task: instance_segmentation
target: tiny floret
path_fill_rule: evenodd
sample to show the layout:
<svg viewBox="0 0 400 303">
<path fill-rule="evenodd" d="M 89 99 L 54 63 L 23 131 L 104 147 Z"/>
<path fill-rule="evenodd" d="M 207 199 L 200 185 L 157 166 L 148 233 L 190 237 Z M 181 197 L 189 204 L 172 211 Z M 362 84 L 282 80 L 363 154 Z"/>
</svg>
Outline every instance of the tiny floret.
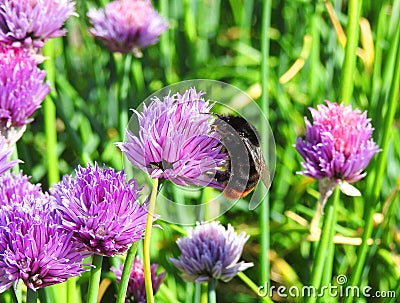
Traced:
<svg viewBox="0 0 400 303">
<path fill-rule="evenodd" d="M 110 50 L 114 52 L 128 53 L 132 53 L 139 57 L 142 55 L 140 50 L 150 45 L 154 44 L 159 40 L 159 36 L 168 28 L 168 24 L 166 20 L 158 14 L 151 4 L 150 0 L 117 0 L 106 4 L 105 9 L 90 9 L 88 15 L 93 27 L 90 31 L 94 36 L 103 41 Z"/>
<path fill-rule="evenodd" d="M 8 161 L 9 158 L 12 153 L 12 150 L 8 145 L 5 138 L 1 135 L 1 131 L 0 134 L 0 176 L 10 169 L 19 162 L 18 160 Z"/>
<path fill-rule="evenodd" d="M 147 203 L 140 204 L 138 200 L 140 190 L 135 179 L 133 179 L 126 183 L 126 174 L 122 171 L 114 171 L 114 169 L 105 167 L 101 169 L 97 164 L 93 166 L 89 165 L 85 168 L 79 166 L 76 170 L 76 176 L 66 176 L 56 186 L 51 189 L 51 194 L 55 197 L 61 216 L 63 225 L 66 230 L 72 232 L 75 240 L 82 244 L 87 252 L 107 256 L 111 256 L 124 253 L 132 243 L 141 239 L 144 235 L 148 207 Z"/>
<path fill-rule="evenodd" d="M 197 92 L 193 87 L 182 94 L 167 95 L 161 100 L 155 96 L 149 105 L 144 107 L 142 113 L 134 111 L 137 116 L 140 128 L 137 135 L 130 130 L 126 132 L 127 141 L 116 144 L 126 155 L 132 165 L 150 174 L 150 177 L 170 180 L 176 184 L 184 186 L 190 185 L 207 186 L 223 189 L 222 185 L 213 178 L 218 169 L 222 166 L 227 156 L 222 150 L 222 145 L 216 133 L 211 133 L 210 117 L 211 119 L 210 109 L 213 104 L 203 99 L 204 92 Z"/>
<path fill-rule="evenodd" d="M 345 106 L 342 104 L 332 103 L 326 100 L 326 105 L 320 105 L 315 109 L 310 109 L 313 119 L 312 125 L 305 117 L 306 129 L 305 139 L 298 138 L 296 142 L 295 147 L 305 161 L 301 163 L 305 169 L 299 173 L 313 178 L 319 180 L 320 203 L 324 205 L 327 199 L 332 193 L 334 188 L 339 185 L 342 192 L 348 195 L 355 196 L 362 194 L 351 184 L 363 178 L 366 174 L 364 170 L 367 166 L 372 158 L 379 150 L 377 145 L 372 138 L 373 129 L 365 111 L 363 113 L 358 109 L 352 110 L 351 106 Z"/>
<path fill-rule="evenodd" d="M 0 207 L 9 206 L 15 204 L 19 204 L 23 203 L 24 197 L 27 196 L 31 196 L 34 198 L 38 198 L 43 194 L 41 188 L 39 184 L 33 184 L 29 182 L 30 177 L 23 175 L 21 171 L 19 174 L 10 173 L 6 174 L 0 176 Z"/>
<path fill-rule="evenodd" d="M 305 117 L 306 129 L 306 133 L 305 140 L 298 138 L 296 142 L 296 149 L 305 160 L 302 164 L 305 169 L 299 173 L 318 179 L 328 178 L 335 180 L 342 180 L 352 183 L 357 181 L 366 176 L 364 170 L 374 155 L 379 151 L 378 147 L 372 138 L 373 129 L 370 122 L 366 115 L 366 111 L 362 113 L 359 109 L 352 110 L 350 106 L 345 106 L 342 104 L 332 103 L 326 100 L 326 105 L 318 105 L 317 110 L 310 108 L 313 119 L 313 125 Z"/>
<path fill-rule="evenodd" d="M 0 42 L 19 47 L 26 47 L 41 48 L 47 39 L 63 36 L 65 31 L 62 27 L 65 22 L 74 12 L 74 8 L 75 2 L 70 0 L 2 0 L 0 6 Z"/>
<path fill-rule="evenodd" d="M 39 108 L 44 99 L 50 91 L 49 86 L 44 80 L 46 73 L 38 68 L 38 61 L 28 50 L 21 48 L 14 48 L 0 45 L 0 132 L 12 143 L 19 140 L 12 134 L 18 132 L 16 129 L 23 128 L 26 124 L 31 122 L 33 113 Z"/>
<path fill-rule="evenodd" d="M 48 195 L 43 194 L 37 197 L 30 195 L 25 196 L 22 201 L 8 205 L 0 207 L 0 293 L 8 289 L 14 283 L 22 280 L 28 288 L 35 290 L 65 281 L 71 277 L 79 275 L 84 271 L 81 264 L 83 256 L 79 251 L 79 245 L 72 238 L 72 234 L 66 231 L 60 224 L 60 218 L 54 210 L 54 204 Z"/>
<path fill-rule="evenodd" d="M 228 283 L 237 273 L 245 270 L 253 265 L 253 263 L 246 263 L 243 261 L 239 262 L 243 249 L 245 243 L 250 237 L 243 232 L 238 235 L 230 224 L 227 229 L 218 222 L 198 224 L 196 227 L 189 230 L 187 237 L 181 238 L 177 240 L 177 244 L 181 252 L 181 256 L 177 259 L 170 259 L 173 264 L 181 271 L 184 279 L 190 282 L 205 282 L 211 279 L 218 279 Z"/>
</svg>

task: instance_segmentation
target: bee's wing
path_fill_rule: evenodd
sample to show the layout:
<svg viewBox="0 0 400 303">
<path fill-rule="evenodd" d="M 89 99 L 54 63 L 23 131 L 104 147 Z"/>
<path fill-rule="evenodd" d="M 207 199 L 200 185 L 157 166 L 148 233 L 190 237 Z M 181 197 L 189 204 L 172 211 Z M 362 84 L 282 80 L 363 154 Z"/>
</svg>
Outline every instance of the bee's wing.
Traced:
<svg viewBox="0 0 400 303">
<path fill-rule="evenodd" d="M 253 145 L 248 138 L 243 138 L 243 141 L 251 157 L 253 158 L 257 172 L 259 173 L 262 180 L 267 189 L 270 187 L 270 182 L 271 184 L 269 171 L 262 153 L 261 147 Z"/>
</svg>

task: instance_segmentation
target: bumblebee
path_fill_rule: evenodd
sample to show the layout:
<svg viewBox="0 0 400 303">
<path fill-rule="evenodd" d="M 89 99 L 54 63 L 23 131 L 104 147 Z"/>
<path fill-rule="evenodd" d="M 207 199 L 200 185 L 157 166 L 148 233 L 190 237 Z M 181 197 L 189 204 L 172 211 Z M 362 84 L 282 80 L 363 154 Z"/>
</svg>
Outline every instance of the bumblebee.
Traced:
<svg viewBox="0 0 400 303">
<path fill-rule="evenodd" d="M 244 197 L 252 191 L 258 183 L 261 178 L 268 189 L 270 182 L 270 177 L 268 169 L 263 156 L 260 144 L 259 136 L 254 126 L 250 124 L 247 120 L 241 117 L 230 115 L 226 116 L 218 116 L 212 124 L 212 129 L 220 134 L 222 143 L 228 155 L 228 158 L 224 170 L 218 171 L 215 175 L 215 180 L 225 185 L 224 194 L 228 199 L 238 199 Z"/>
</svg>

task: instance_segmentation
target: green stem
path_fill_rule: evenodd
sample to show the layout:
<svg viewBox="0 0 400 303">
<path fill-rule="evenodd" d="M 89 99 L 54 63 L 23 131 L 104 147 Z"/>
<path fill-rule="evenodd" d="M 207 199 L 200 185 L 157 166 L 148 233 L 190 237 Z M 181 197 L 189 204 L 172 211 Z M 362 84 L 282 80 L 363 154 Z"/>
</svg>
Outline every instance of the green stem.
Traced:
<svg viewBox="0 0 400 303">
<path fill-rule="evenodd" d="M 14 289 L 14 286 L 11 286 L 9 289 L 12 299 L 12 302 L 15 303 L 19 303 L 18 300 L 16 293 Z"/>
<path fill-rule="evenodd" d="M 173 34 L 170 30 L 166 30 L 160 37 L 160 49 L 162 56 L 162 63 L 165 71 L 164 73 L 167 85 L 172 83 L 180 81 L 174 70 L 173 64 L 175 55 L 175 50 L 172 46 L 173 46 Z M 160 11 L 161 15 L 168 18 L 169 14 L 169 0 L 160 0 Z"/>
<path fill-rule="evenodd" d="M 98 296 L 99 286 L 101 275 L 103 256 L 95 254 L 94 253 L 92 263 L 93 267 L 91 268 L 89 282 L 87 298 L 87 303 L 97 303 Z"/>
<path fill-rule="evenodd" d="M 120 67 L 121 73 L 121 84 L 119 88 L 119 100 L 120 104 L 119 123 L 119 129 L 121 138 L 124 138 L 125 129 L 128 125 L 128 104 L 127 100 L 129 84 L 130 73 L 132 62 L 132 54 L 127 54 L 122 62 L 122 66 Z"/>
<path fill-rule="evenodd" d="M 333 238 L 335 234 L 335 227 L 337 220 L 337 211 L 335 211 L 338 207 L 339 200 L 340 196 L 340 190 L 338 186 L 335 191 L 334 197 L 333 208 L 334 209 L 333 217 L 328 228 L 329 232 L 329 237 L 330 241 L 328 243 L 327 251 L 325 261 L 322 278 L 320 286 L 324 286 L 328 287 L 332 281 L 332 277 L 334 258 L 335 249 L 335 245 L 333 241 Z M 323 302 L 328 302 L 332 301 L 332 297 L 327 290 L 323 295 Z"/>
<path fill-rule="evenodd" d="M 261 71 L 262 99 L 261 104 L 261 108 L 266 117 L 268 118 L 269 114 L 268 81 L 269 83 L 269 71 L 268 67 L 269 63 L 269 59 L 270 43 L 269 36 L 271 21 L 272 0 L 269 0 L 264 1 L 263 10 L 262 37 L 261 48 L 262 52 Z M 266 192 L 262 191 L 261 194 L 264 198 L 261 204 L 260 217 L 261 240 L 260 238 L 261 248 L 260 264 L 261 268 L 261 285 L 269 284 L 270 278 L 270 266 L 269 255 L 270 243 L 269 204 L 269 197 Z M 262 143 L 262 148 L 266 163 L 269 161 L 268 157 L 269 145 L 268 130 L 264 129 L 264 123 L 262 123 L 262 129 L 260 129 L 261 133 L 265 134 L 266 138 Z"/>
<path fill-rule="evenodd" d="M 47 288 L 42 288 L 37 291 L 38 293 L 38 295 L 40 303 L 46 303 L 48 302 L 47 297 L 47 295 L 45 289 Z"/>
<path fill-rule="evenodd" d="M 273 302 L 270 297 L 273 295 L 268 293 L 269 287 L 270 285 L 267 283 L 263 285 L 259 286 L 257 285 L 248 277 L 242 272 L 240 272 L 239 271 L 238 276 L 253 292 L 259 296 L 261 296 L 261 298 L 264 302 L 273 303 Z"/>
<path fill-rule="evenodd" d="M 22 296 L 23 298 L 22 289 L 23 282 L 21 281 L 20 281 L 15 285 L 15 291 L 16 297 L 17 297 L 19 302 L 22 302 Z"/>
<path fill-rule="evenodd" d="M 47 41 L 43 49 L 43 55 L 48 58 L 44 62 L 44 67 L 47 72 L 47 80 L 52 88 L 53 89 L 50 94 L 45 99 L 43 103 L 44 127 L 46 143 L 45 159 L 47 160 L 47 172 L 48 184 L 49 186 L 60 181 L 60 175 L 57 150 L 58 143 L 57 142 L 56 117 L 56 107 L 53 100 L 57 98 L 57 94 L 55 90 L 55 86 L 56 70 L 54 62 L 55 54 L 56 40 L 52 39 Z M 57 293 L 65 293 L 69 283 L 74 283 L 69 281 L 66 282 L 67 286 L 63 284 L 54 285 L 50 288 L 57 289 Z M 76 303 L 66 296 L 59 296 L 58 302 L 63 303 Z"/>
<path fill-rule="evenodd" d="M 55 297 L 55 291 L 54 286 L 57 286 L 55 285 L 51 286 L 53 287 L 46 287 L 43 289 L 46 297 L 47 303 L 55 303 L 56 301 Z M 59 300 L 57 300 L 57 303 L 59 303 Z M 56 293 L 58 296 L 59 294 L 60 293 Z"/>
<path fill-rule="evenodd" d="M 133 75 L 130 77 L 132 77 L 135 84 L 136 90 L 136 99 L 133 106 L 137 107 L 144 97 L 144 92 L 146 87 L 145 84 L 144 73 L 142 63 L 140 60 L 134 60 L 132 64 L 132 71 Z"/>
<path fill-rule="evenodd" d="M 215 303 L 217 302 L 216 297 L 216 280 L 212 278 L 211 278 L 208 283 L 208 303 Z"/>
<path fill-rule="evenodd" d="M 320 242 L 318 246 L 314 263 L 312 271 L 311 280 L 311 286 L 315 287 L 316 290 L 319 290 L 325 267 L 324 265 L 332 263 L 334 256 L 333 251 L 329 251 L 329 248 L 333 239 L 336 221 L 336 210 L 340 195 L 340 188 L 336 186 L 333 200 L 329 199 L 325 208 L 326 214 L 325 212 L 323 227 L 321 231 L 321 235 Z M 317 296 L 310 296 L 307 301 L 308 303 L 312 303 L 316 302 Z M 331 281 L 331 275 L 330 277 L 324 277 L 324 282 L 329 278 Z M 326 276 L 330 273 L 325 273 Z"/>
<path fill-rule="evenodd" d="M 201 301 L 201 283 L 195 283 L 195 298 L 194 303 L 200 303 Z"/>
<path fill-rule="evenodd" d="M 254 6 L 254 1 L 245 1 L 243 4 L 241 12 L 240 33 L 240 41 L 246 44 L 251 45 L 251 38 L 250 40 L 251 35 L 252 23 L 251 25 Z"/>
<path fill-rule="evenodd" d="M 393 298 L 388 298 L 383 301 L 383 303 L 395 303 L 397 300 L 400 293 L 400 278 L 397 283 L 397 285 L 394 289 L 396 290 L 394 290 L 395 292 L 395 296 L 391 297 Z"/>
<path fill-rule="evenodd" d="M 77 132 L 72 126 L 71 123 L 62 106 L 62 103 L 58 100 L 54 100 L 56 107 L 58 110 L 58 114 L 64 123 L 68 134 L 71 141 L 72 141 L 71 145 L 75 146 L 75 150 L 79 156 L 81 163 L 85 165 L 85 166 L 89 163 L 93 164 L 90 154 L 86 151 L 83 145 L 82 141 Z M 63 84 L 67 84 L 67 81 L 61 80 L 60 77 L 57 80 L 59 85 L 62 81 Z M 74 94 L 74 96 L 70 98 L 77 102 L 79 97 Z M 64 88 L 64 92 L 68 91 Z M 73 301 L 69 303 L 76 303 Z M 62 84 L 59 88 L 61 89 Z"/>
<path fill-rule="evenodd" d="M 59 181 L 59 170 L 58 166 L 57 145 L 56 122 L 56 110 L 55 106 L 51 97 L 47 97 L 44 102 L 44 115 L 45 125 L 46 149 L 47 166 L 48 174 L 48 182 L 49 186 Z"/>
<path fill-rule="evenodd" d="M 188 52 L 190 61 L 190 66 L 196 66 L 195 58 L 197 57 L 195 55 L 196 51 L 196 42 L 198 38 L 196 29 L 197 29 L 195 17 L 195 13 L 196 13 L 192 8 L 191 6 L 195 4 L 195 3 L 188 0 L 184 0 L 183 2 L 184 8 L 184 23 L 185 33 L 189 43 L 189 48 Z"/>
<path fill-rule="evenodd" d="M 374 116 L 378 116 L 375 114 L 381 114 L 381 111 L 377 109 L 379 97 L 381 92 L 382 86 L 380 79 L 382 76 L 382 64 L 387 58 L 383 59 L 383 47 L 382 43 L 375 43 L 375 55 L 373 69 L 371 85 L 370 106 L 375 112 L 370 113 Z M 375 41 L 383 41 L 385 36 L 384 29 L 386 26 L 385 21 L 386 19 L 385 10 L 381 8 L 379 14 L 377 25 L 376 36 Z M 371 120 L 376 121 L 376 118 Z"/>
<path fill-rule="evenodd" d="M 356 286 L 361 284 L 360 278 L 365 265 L 368 252 L 368 247 L 367 240 L 371 237 L 374 223 L 373 220 L 373 215 L 375 214 L 375 210 L 379 202 L 379 198 L 384 175 L 386 167 L 388 149 L 395 114 L 398 101 L 398 85 L 400 81 L 400 50 L 399 46 L 400 32 L 400 22 L 397 26 L 396 33 L 394 36 L 394 42 L 391 46 L 397 49 L 397 54 L 394 72 L 394 76 L 392 81 L 388 99 L 389 106 L 384 119 L 383 131 L 383 135 L 381 143 L 381 151 L 378 157 L 376 175 L 373 183 L 374 185 L 367 188 L 366 197 L 367 204 L 365 225 L 362 242 L 357 254 L 358 257 L 356 263 L 349 285 Z M 347 297 L 344 303 L 349 303 L 353 301 L 353 298 Z"/>
<path fill-rule="evenodd" d="M 328 258 L 325 258 L 324 269 L 322 278 L 321 283 L 322 286 L 328 286 L 332 282 L 332 278 L 334 258 L 335 248 L 335 244 L 333 240 L 335 233 L 335 228 L 337 220 L 337 213 L 338 212 L 334 211 L 333 218 L 328 229 L 330 233 L 329 236 L 330 241 L 328 242 L 327 253 Z M 333 208 L 336 209 L 338 208 L 338 204 L 340 200 L 340 191 L 339 187 L 336 187 L 334 194 Z M 325 300 L 329 300 L 329 293 L 325 291 L 324 296 Z"/>
<path fill-rule="evenodd" d="M 72 277 L 68 279 L 66 284 L 67 290 L 67 302 L 70 303 L 75 303 L 77 302 L 76 295 L 76 282 L 78 281 L 78 277 Z"/>
<path fill-rule="evenodd" d="M 57 95 L 53 89 L 51 95 L 47 96 L 43 103 L 46 145 L 46 154 L 47 164 L 48 182 L 49 186 L 59 181 L 60 177 L 59 167 L 58 163 L 57 146 L 56 118 L 56 108 L 51 97 L 55 97 Z M 44 49 L 44 56 L 49 58 L 44 62 L 44 66 L 47 72 L 47 79 L 54 90 L 55 76 L 56 73 L 53 59 L 54 57 L 54 41 L 50 40 L 45 44 Z"/>
<path fill-rule="evenodd" d="M 117 300 L 116 303 L 124 303 L 128 286 L 130 276 L 136 253 L 138 244 L 138 241 L 133 243 L 128 251 L 124 264 L 124 266 L 119 287 Z"/>
<path fill-rule="evenodd" d="M 37 301 L 37 292 L 29 288 L 27 288 L 26 303 L 36 303 Z"/>
<path fill-rule="evenodd" d="M 158 179 L 153 179 L 153 187 L 149 203 L 149 209 L 146 224 L 144 243 L 143 251 L 144 273 L 145 282 L 146 294 L 147 303 L 154 303 L 154 298 L 152 285 L 151 274 L 150 252 L 151 236 L 152 227 L 153 221 L 153 216 L 155 209 L 155 205 L 158 189 Z"/>
<path fill-rule="evenodd" d="M 320 84 L 321 79 L 317 79 L 319 78 L 314 76 L 320 72 L 320 64 L 321 34 L 320 21 L 324 10 L 322 1 L 316 1 L 315 11 L 312 17 L 311 24 L 311 36 L 312 42 L 309 59 L 308 85 L 307 86 L 309 89 L 309 94 L 312 99 L 317 99 L 318 93 L 321 89 Z"/>
<path fill-rule="evenodd" d="M 359 31 L 359 19 L 360 17 L 362 0 L 349 0 L 348 19 L 349 17 L 346 33 L 347 38 L 346 42 L 344 62 L 343 63 L 340 93 L 340 99 L 345 105 L 350 103 L 354 85 L 354 76 L 356 64 L 356 51 L 358 43 Z"/>
</svg>

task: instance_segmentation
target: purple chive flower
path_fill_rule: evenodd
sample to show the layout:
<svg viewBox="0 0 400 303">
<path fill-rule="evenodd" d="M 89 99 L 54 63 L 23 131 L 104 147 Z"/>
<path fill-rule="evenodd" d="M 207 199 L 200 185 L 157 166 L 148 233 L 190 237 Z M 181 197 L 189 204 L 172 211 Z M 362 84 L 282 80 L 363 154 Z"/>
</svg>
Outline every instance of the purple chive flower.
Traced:
<svg viewBox="0 0 400 303">
<path fill-rule="evenodd" d="M 140 189 L 134 179 L 126 183 L 126 174 L 122 171 L 117 172 L 110 168 L 100 169 L 96 162 L 95 166 L 88 165 L 87 168 L 77 167 L 75 177 L 65 176 L 50 192 L 56 199 L 62 218 L 62 223 L 65 229 L 72 232 L 76 240 L 84 245 L 86 251 L 106 256 L 111 256 L 124 253 L 132 243 L 141 239 L 144 233 L 148 209 L 147 203 L 141 204 L 137 201 Z"/>
<path fill-rule="evenodd" d="M 7 144 L 6 140 L 0 133 L 0 176 L 7 171 L 13 167 L 16 163 L 20 162 L 19 160 L 7 161 L 7 160 L 10 156 L 12 153 L 12 149 L 9 148 Z"/>
<path fill-rule="evenodd" d="M 305 160 L 302 164 L 305 170 L 299 173 L 318 179 L 328 178 L 334 180 L 342 180 L 352 183 L 362 179 L 366 174 L 364 170 L 374 155 L 379 151 L 378 147 L 371 137 L 373 130 L 370 121 L 366 116 L 366 112 L 362 113 L 359 109 L 352 110 L 350 106 L 345 106 L 326 101 L 326 105 L 318 105 L 317 110 L 310 108 L 313 119 L 313 125 L 305 117 L 306 129 L 306 136 L 305 140 L 298 138 L 296 142 L 296 149 Z"/>
<path fill-rule="evenodd" d="M 65 22 L 74 12 L 74 1 L 68 0 L 2 0 L 0 6 L 0 42 L 19 47 L 19 46 L 41 48 L 48 39 L 65 35 L 65 30 L 61 28 Z"/>
<path fill-rule="evenodd" d="M 12 134 L 14 129 L 22 128 L 28 123 L 32 121 L 29 117 L 37 110 L 50 90 L 48 84 L 44 82 L 46 72 L 41 70 L 37 67 L 38 61 L 27 50 L 20 48 L 11 48 L 0 45 L 0 131 L 11 143 L 17 141 L 19 138 L 10 138 L 10 134 Z"/>
<path fill-rule="evenodd" d="M 378 147 L 372 138 L 373 129 L 370 122 L 366 115 L 366 111 L 362 113 L 359 109 L 352 110 L 350 106 L 345 106 L 342 104 L 332 103 L 326 100 L 326 105 L 318 105 L 317 110 L 310 108 L 313 119 L 313 125 L 305 117 L 306 129 L 306 135 L 305 140 L 298 138 L 295 147 L 305 161 L 301 163 L 305 169 L 299 173 L 320 180 L 319 186 L 322 206 L 332 193 L 334 188 L 339 185 L 344 193 L 354 196 L 360 195 L 360 193 L 355 187 L 348 185 L 363 178 L 366 174 L 364 170 L 374 155 L 379 151 Z"/>
<path fill-rule="evenodd" d="M 129 280 L 125 303 L 146 303 L 146 295 L 144 275 L 144 268 L 142 260 L 136 257 L 133 264 L 132 269 Z M 166 272 L 157 275 L 156 273 L 158 266 L 157 264 L 151 264 L 151 275 L 153 291 L 154 295 L 156 293 L 163 280 L 165 276 Z M 123 269 L 123 263 L 117 268 L 113 267 L 110 269 L 114 272 L 118 284 L 120 283 Z"/>
<path fill-rule="evenodd" d="M 177 240 L 177 244 L 182 254 L 178 259 L 169 259 L 177 268 L 183 272 L 182 277 L 189 282 L 205 282 L 211 279 L 219 279 L 225 282 L 230 281 L 237 273 L 245 270 L 253 265 L 253 263 L 238 262 L 241 256 L 244 245 L 249 237 L 243 232 L 238 235 L 230 224 L 226 230 L 219 222 L 197 224 L 195 228 L 190 229 L 187 237 L 181 238 Z"/>
<path fill-rule="evenodd" d="M 30 177 L 23 175 L 21 171 L 20 174 L 16 175 L 12 173 L 6 174 L 0 176 L 0 208 L 4 206 L 9 206 L 15 204 L 22 204 L 25 196 L 32 196 L 33 198 L 37 198 L 44 193 L 42 193 L 40 185 L 30 183 L 29 180 Z"/>
<path fill-rule="evenodd" d="M 117 0 L 107 4 L 104 9 L 89 9 L 88 16 L 93 26 L 90 31 L 94 36 L 103 41 L 110 50 L 114 52 L 129 53 L 133 53 L 140 58 L 141 55 L 140 49 L 144 48 L 155 43 L 159 40 L 159 36 L 168 28 L 168 24 L 166 20 L 157 13 L 152 6 L 150 0 Z"/>
<path fill-rule="evenodd" d="M 212 104 L 202 98 L 203 92 L 198 92 L 193 88 L 188 90 L 182 95 L 178 93 L 166 96 L 161 100 L 155 96 L 149 106 L 144 106 L 142 113 L 134 111 L 138 118 L 140 128 L 138 136 L 127 130 L 127 141 L 117 145 L 126 155 L 133 166 L 149 173 L 152 178 L 159 178 L 168 179 L 179 185 L 186 186 L 190 184 L 201 186 L 210 186 L 220 189 L 224 187 L 212 178 L 218 168 L 223 164 L 227 156 L 221 149 L 222 146 L 215 133 L 210 134 L 210 120 L 211 116 L 209 112 Z"/>
<path fill-rule="evenodd" d="M 60 219 L 54 211 L 54 205 L 49 196 L 44 194 L 37 197 L 26 195 L 22 201 L 0 208 L 0 293 L 5 291 L 14 283 L 21 279 L 27 287 L 34 290 L 66 281 L 69 277 L 80 275 L 84 270 L 81 265 L 83 258 L 82 254 L 78 251 L 79 246 L 72 239 L 72 234 L 65 231 L 60 224 Z"/>
</svg>

